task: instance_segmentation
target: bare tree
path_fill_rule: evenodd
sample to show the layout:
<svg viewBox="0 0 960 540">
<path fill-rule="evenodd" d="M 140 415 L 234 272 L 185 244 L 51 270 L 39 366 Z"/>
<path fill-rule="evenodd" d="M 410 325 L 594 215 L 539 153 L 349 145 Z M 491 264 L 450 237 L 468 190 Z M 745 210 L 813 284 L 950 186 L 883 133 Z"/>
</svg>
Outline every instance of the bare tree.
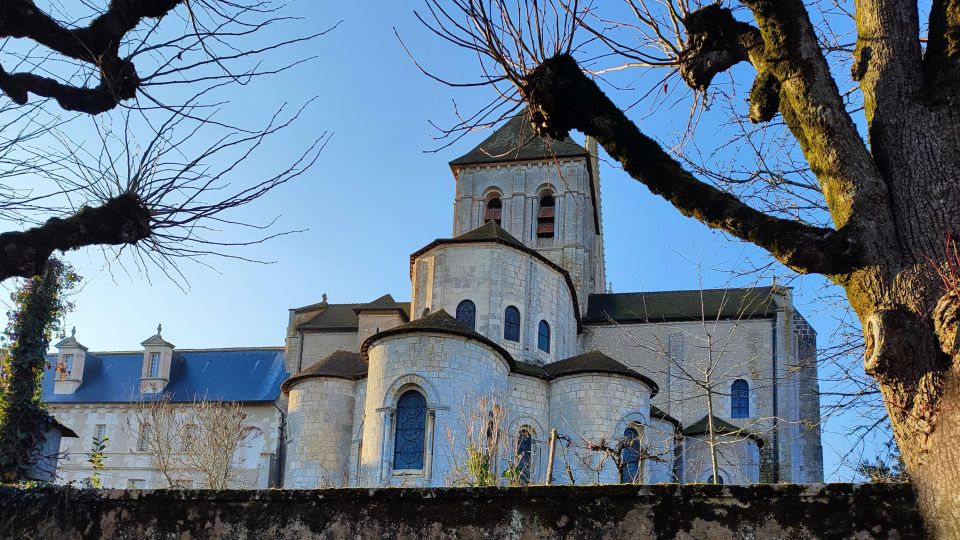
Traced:
<svg viewBox="0 0 960 540">
<path fill-rule="evenodd" d="M 507 415 L 507 410 L 502 398 L 496 395 L 465 396 L 461 404 L 456 425 L 448 425 L 445 432 L 450 452 L 450 466 L 447 480 L 451 485 L 484 487 L 497 485 L 499 481 L 498 467 L 501 454 L 506 448 L 507 435 L 504 426 Z"/>
<path fill-rule="evenodd" d="M 627 173 L 684 214 L 765 250 L 776 260 L 800 274 L 821 274 L 842 287 L 865 332 L 865 369 L 877 380 L 930 533 L 943 538 L 960 536 L 960 510 L 954 501 L 960 453 L 954 443 L 960 436 L 960 379 L 957 373 L 960 296 L 938 278 L 948 263 L 947 238 L 958 233 L 960 151 L 960 49 L 955 44 L 960 25 L 954 0 L 935 1 L 927 8 L 928 24 L 922 29 L 918 2 L 861 0 L 850 11 L 824 3 L 795 0 L 753 0 L 705 5 L 685 0 L 655 3 L 627 0 L 630 15 L 606 26 L 598 4 L 561 1 L 454 0 L 442 3 L 431 0 L 428 22 L 439 35 L 480 58 L 484 76 L 478 83 L 497 87 L 497 100 L 528 105 L 536 133 L 560 139 L 572 128 L 594 137 Z M 598 46 L 621 67 L 660 69 L 703 96 L 722 73 L 737 81 L 744 71 L 730 69 L 745 62 L 757 73 L 748 87 L 743 80 L 736 86 L 749 96 L 749 108 L 740 115 L 756 125 L 777 122 L 790 132 L 818 186 L 807 192 L 830 213 L 827 225 L 775 215 L 706 180 L 647 136 L 598 86 L 575 59 L 585 41 Z M 853 26 L 845 39 L 822 38 L 823 29 L 839 29 L 844 23 Z M 854 115 L 865 121 L 866 130 L 858 130 Z M 740 6 L 745 21 L 734 16 Z"/>
<path fill-rule="evenodd" d="M 0 266 L 0 279 L 35 276 L 51 253 L 95 245 L 134 246 L 169 264 L 170 255 L 196 256 L 225 247 L 208 234 L 215 228 L 251 225 L 260 229 L 269 224 L 247 224 L 230 217 L 231 210 L 253 201 L 310 166 L 326 135 L 321 133 L 273 177 L 230 187 L 230 170 L 244 160 L 226 161 L 223 169 L 211 175 L 206 167 L 217 167 L 226 152 L 241 149 L 248 154 L 299 114 L 283 114 L 282 97 L 268 106 L 278 112 L 265 128 L 244 127 L 221 119 L 219 113 L 231 95 L 261 77 L 284 71 L 309 59 L 306 54 L 287 51 L 326 32 L 298 34 L 291 26 L 295 19 L 281 13 L 282 3 L 265 0 L 231 2 L 164 0 L 117 0 L 102 8 L 88 2 L 66 7 L 55 3 L 45 10 L 30 0 L 13 0 L 0 6 L 0 34 L 4 59 L 0 69 L 0 88 L 11 101 L 0 106 L 0 215 L 32 227 L 0 234 L 0 242 L 5 254 Z M 184 144 L 198 135 L 213 143 L 192 156 Z M 91 127 L 105 143 L 101 148 L 90 148 L 82 142 Z M 49 151 L 55 140 L 61 151 Z M 181 170 L 168 166 L 178 159 Z M 90 118 L 108 118 L 103 125 Z M 138 147 L 122 146 L 136 140 Z M 181 241 L 193 246 L 176 247 Z"/>
<path fill-rule="evenodd" d="M 190 402 L 182 403 L 174 402 L 168 393 L 155 397 L 147 395 L 132 401 L 133 412 L 126 425 L 127 434 L 135 441 L 135 451 L 146 453 L 150 461 L 150 465 L 163 479 L 166 488 L 184 488 L 186 484 L 203 486 L 210 489 L 224 489 L 250 486 L 244 475 L 244 461 L 243 452 L 262 432 L 259 428 L 248 423 L 246 414 L 239 403 L 197 398 Z"/>
</svg>

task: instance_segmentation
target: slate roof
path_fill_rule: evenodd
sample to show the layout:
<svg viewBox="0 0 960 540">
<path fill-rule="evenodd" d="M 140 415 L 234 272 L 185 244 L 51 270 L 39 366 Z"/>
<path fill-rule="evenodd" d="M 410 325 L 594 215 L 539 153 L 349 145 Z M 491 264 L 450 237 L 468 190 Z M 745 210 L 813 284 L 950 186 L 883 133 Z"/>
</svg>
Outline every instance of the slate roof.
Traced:
<svg viewBox="0 0 960 540">
<path fill-rule="evenodd" d="M 713 416 L 713 431 L 718 434 L 747 437 L 752 439 L 757 443 L 758 448 L 762 448 L 764 444 L 762 437 L 747 429 L 732 424 L 720 418 Z M 683 430 L 682 435 L 689 436 L 706 434 L 710 431 L 708 421 L 709 415 L 705 415 L 703 418 Z"/>
<path fill-rule="evenodd" d="M 600 220 L 595 182 L 596 174 L 593 161 L 588 151 L 568 136 L 562 141 L 537 136 L 532 130 L 529 110 L 525 107 L 522 111 L 510 119 L 476 147 L 466 154 L 448 163 L 456 175 L 458 168 L 463 166 L 518 161 L 535 161 L 558 158 L 582 157 L 587 159 L 587 167 L 591 177 L 590 185 L 591 195 L 594 205 L 593 217 L 596 230 L 600 231 Z"/>
<path fill-rule="evenodd" d="M 314 364 L 292 376 L 281 384 L 281 389 L 284 394 L 288 394 L 292 385 L 298 381 L 309 378 L 337 378 L 355 381 L 366 377 L 368 369 L 367 363 L 363 361 L 359 353 L 339 350 L 323 358 Z"/>
<path fill-rule="evenodd" d="M 773 286 L 772 287 L 742 288 L 649 292 L 594 294 L 589 295 L 587 312 L 583 322 L 590 324 L 617 322 L 650 322 L 700 320 L 704 316 L 709 320 L 715 319 L 762 318 L 775 316 L 777 306 Z"/>
<path fill-rule="evenodd" d="M 525 245 L 510 234 L 494 221 L 490 221 L 485 224 L 472 230 L 450 239 L 437 239 L 410 255 L 410 275 L 412 279 L 414 266 L 416 259 L 438 246 L 444 245 L 472 243 L 484 243 L 491 242 L 510 247 L 518 250 L 534 257 L 560 273 L 563 277 L 571 294 L 574 312 L 578 327 L 578 334 L 582 329 L 582 323 L 576 289 L 568 273 L 565 269 L 549 259 L 536 250 Z"/>
<path fill-rule="evenodd" d="M 352 310 L 358 315 L 363 311 L 398 311 L 405 320 L 409 320 L 408 314 L 409 302 L 405 308 L 400 303 L 396 302 L 390 294 L 386 294 L 371 302 L 360 305 Z"/>
<path fill-rule="evenodd" d="M 486 344 L 499 353 L 513 370 L 516 363 L 508 351 L 493 341 L 465 325 L 461 322 L 447 313 L 444 309 L 440 309 L 423 317 L 399 326 L 382 331 L 367 338 L 361 346 L 360 351 L 362 358 L 366 361 L 369 347 L 377 340 L 394 335 L 410 333 L 440 333 L 465 337 Z"/>
<path fill-rule="evenodd" d="M 284 349 L 278 347 L 260 348 L 174 350 L 169 383 L 162 393 L 170 395 L 173 402 L 187 402 L 199 397 L 245 402 L 272 402 L 279 396 L 280 384 L 289 377 L 284 365 Z M 72 394 L 53 394 L 56 356 L 50 355 L 49 360 L 50 368 L 45 371 L 42 383 L 42 397 L 46 403 L 126 403 L 140 398 L 139 385 L 143 359 L 143 351 L 125 352 L 87 352 L 85 360 L 82 385 Z M 144 396 L 159 396 L 159 393 Z"/>
<path fill-rule="evenodd" d="M 356 331 L 359 325 L 358 310 L 362 310 L 370 306 L 372 303 L 355 303 L 318 305 L 317 309 L 322 309 L 319 313 L 309 320 L 296 327 L 300 330 L 325 331 Z M 405 318 L 409 319 L 410 302 L 394 302 L 396 308 L 402 311 Z"/>
<path fill-rule="evenodd" d="M 639 380 L 648 386 L 651 390 L 651 398 L 659 392 L 659 386 L 650 378 L 628 367 L 599 351 L 594 350 L 552 363 L 541 366 L 524 362 L 517 362 L 514 372 L 547 380 L 584 373 L 604 373 L 621 375 Z"/>
<path fill-rule="evenodd" d="M 551 159 L 555 157 L 588 157 L 588 151 L 568 136 L 562 142 L 551 138 L 545 139 L 535 134 L 532 129 L 529 110 L 525 107 L 521 112 L 507 121 L 476 147 L 462 156 L 450 162 L 451 167 L 474 164 L 492 163 L 521 160 L 534 160 Z"/>
</svg>

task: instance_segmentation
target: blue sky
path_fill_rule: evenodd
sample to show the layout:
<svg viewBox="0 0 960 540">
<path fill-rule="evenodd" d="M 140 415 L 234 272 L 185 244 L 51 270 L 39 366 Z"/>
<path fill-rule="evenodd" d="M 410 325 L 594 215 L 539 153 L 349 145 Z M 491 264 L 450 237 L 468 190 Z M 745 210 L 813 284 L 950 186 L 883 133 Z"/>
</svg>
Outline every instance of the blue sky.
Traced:
<svg viewBox="0 0 960 540">
<path fill-rule="evenodd" d="M 433 154 L 438 133 L 427 121 L 449 126 L 454 122 L 453 101 L 467 112 L 486 101 L 488 93 L 450 89 L 423 76 L 406 57 L 393 32 L 395 26 L 422 62 L 453 78 L 472 78 L 477 66 L 426 33 L 413 16 L 411 2 L 349 2 L 325 3 L 301 2 L 293 8 L 303 10 L 302 30 L 319 29 L 343 21 L 338 29 L 298 51 L 318 58 L 298 69 L 235 90 L 223 112 L 232 120 L 257 122 L 284 101 L 297 105 L 317 96 L 301 121 L 269 142 L 262 153 L 242 171 L 245 176 L 263 174 L 324 131 L 335 133 L 312 171 L 240 212 L 242 218 L 264 220 L 280 214 L 279 229 L 307 229 L 248 249 L 240 254 L 276 262 L 264 265 L 225 259 L 207 260 L 214 269 L 186 262 L 182 269 L 188 280 L 186 292 L 158 272 L 142 273 L 127 262 L 106 264 L 98 249 L 70 253 L 67 258 L 85 279 L 76 300 L 76 311 L 68 316 L 67 327 L 76 326 L 78 339 L 92 350 L 132 350 L 162 323 L 164 337 L 183 348 L 282 345 L 289 308 L 317 302 L 325 292 L 331 302 L 367 302 L 387 292 L 404 301 L 410 297 L 409 254 L 434 239 L 451 235 L 454 180 L 447 163 L 480 142 L 489 132 L 472 134 L 451 147 Z M 617 292 L 697 288 L 698 272 L 692 260 L 704 259 L 704 286 L 724 286 L 746 256 L 757 256 L 758 250 L 730 240 L 683 216 L 620 171 L 604 164 L 601 169 L 608 278 Z M 796 302 L 824 337 L 832 331 L 831 309 L 811 303 L 820 279 L 801 280 Z M 642 128 L 665 140 L 683 128 L 688 117 L 685 104 L 645 117 Z M 836 453 L 844 448 L 844 440 L 828 433 L 824 441 L 828 473 L 836 469 Z M 723 134 L 707 126 L 705 137 Z"/>
</svg>

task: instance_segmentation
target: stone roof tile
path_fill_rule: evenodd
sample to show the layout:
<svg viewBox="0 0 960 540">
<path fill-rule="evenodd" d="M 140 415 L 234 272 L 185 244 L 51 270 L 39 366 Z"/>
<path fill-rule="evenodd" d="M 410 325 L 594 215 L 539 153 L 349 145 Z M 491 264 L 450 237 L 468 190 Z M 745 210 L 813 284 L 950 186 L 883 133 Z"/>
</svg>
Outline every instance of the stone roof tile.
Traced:
<svg viewBox="0 0 960 540">
<path fill-rule="evenodd" d="M 588 151 L 568 136 L 562 141 L 538 136 L 532 131 L 530 113 L 525 107 L 521 112 L 511 118 L 471 151 L 450 162 L 451 166 L 530 160 L 552 159 L 556 157 L 588 157 Z"/>
</svg>

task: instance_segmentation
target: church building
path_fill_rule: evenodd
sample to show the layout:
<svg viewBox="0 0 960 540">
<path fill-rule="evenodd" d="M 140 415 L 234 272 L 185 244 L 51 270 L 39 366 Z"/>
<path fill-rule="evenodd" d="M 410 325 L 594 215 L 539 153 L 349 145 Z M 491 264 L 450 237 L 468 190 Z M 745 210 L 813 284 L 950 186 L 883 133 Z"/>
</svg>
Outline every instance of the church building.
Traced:
<svg viewBox="0 0 960 540">
<path fill-rule="evenodd" d="M 605 278 L 600 179 L 596 143 L 540 139 L 532 134 L 526 112 L 509 120 L 473 150 L 449 163 L 456 183 L 452 237 L 430 241 L 410 256 L 411 301 L 400 303 L 388 294 L 364 303 L 337 304 L 323 301 L 291 310 L 283 349 L 177 350 L 157 334 L 134 353 L 90 353 L 73 338 L 61 342 L 52 363 L 72 362 L 68 377 L 51 368 L 44 381 L 44 397 L 55 417 L 88 441 L 91 427 L 119 421 L 131 399 L 173 391 L 174 399 L 187 399 L 192 391 L 245 404 L 263 435 L 248 451 L 251 487 L 438 486 L 470 483 L 472 455 L 490 457 L 484 467 L 502 483 L 561 484 L 690 482 L 819 482 L 823 480 L 815 332 L 793 306 L 789 287 L 614 293 Z M 73 461 L 66 464 L 67 480 L 82 477 L 84 464 Z M 117 485 L 138 475 L 152 478 L 140 463 L 141 472 L 117 473 Z M 214 384 L 211 369 L 225 378 Z"/>
</svg>

